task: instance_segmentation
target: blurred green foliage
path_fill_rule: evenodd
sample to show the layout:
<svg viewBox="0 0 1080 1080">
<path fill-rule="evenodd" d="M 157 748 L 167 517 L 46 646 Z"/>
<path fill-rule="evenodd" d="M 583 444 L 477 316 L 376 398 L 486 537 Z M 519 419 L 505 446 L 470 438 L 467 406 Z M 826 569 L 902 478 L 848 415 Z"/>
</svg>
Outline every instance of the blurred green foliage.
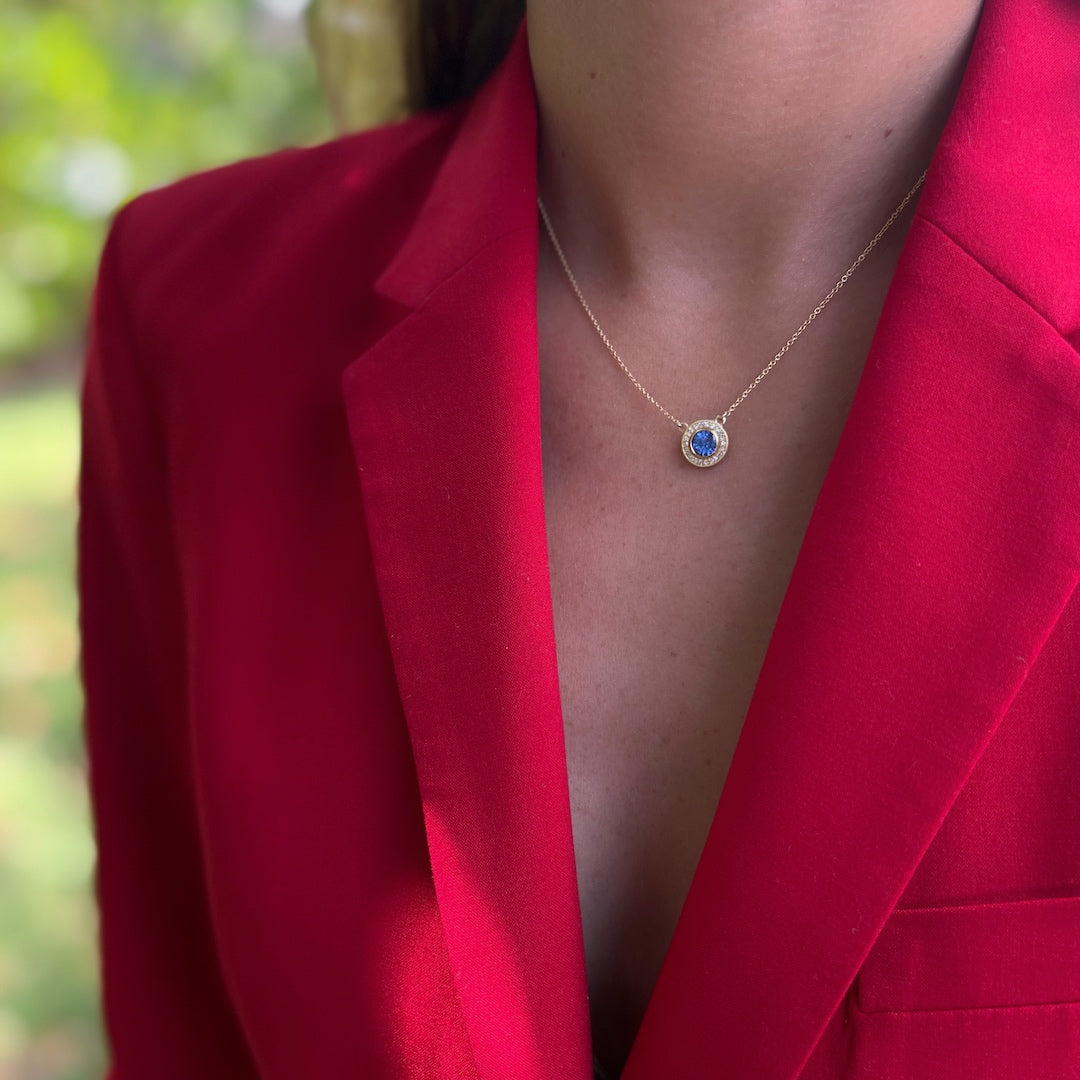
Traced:
<svg viewBox="0 0 1080 1080">
<path fill-rule="evenodd" d="M 74 486 L 78 455 L 78 419 L 74 394 L 57 387 L 0 401 L 0 834 L 0 1077 L 22 1080 L 86 1080 L 101 1075 L 102 1047 L 97 1000 L 96 935 L 91 886 L 93 852 L 88 820 L 81 732 L 81 698 L 74 674 L 77 652 L 72 534 L 75 519 Z"/>
<path fill-rule="evenodd" d="M 207 167 L 284 146 L 317 141 L 333 134 L 302 27 L 303 0 L 2 0 L 0 16 L 0 372 L 56 349 L 69 349 L 81 339 L 88 291 L 108 217 L 131 194 Z"/>
</svg>

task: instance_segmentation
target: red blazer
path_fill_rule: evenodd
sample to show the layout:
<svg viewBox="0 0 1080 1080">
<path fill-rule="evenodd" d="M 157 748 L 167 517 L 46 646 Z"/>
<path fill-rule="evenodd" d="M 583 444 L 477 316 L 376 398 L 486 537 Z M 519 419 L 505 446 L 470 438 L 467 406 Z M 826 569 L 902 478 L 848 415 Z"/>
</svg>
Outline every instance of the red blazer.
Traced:
<svg viewBox="0 0 1080 1080">
<path fill-rule="evenodd" d="M 118 216 L 103 256 L 85 384 L 79 559 L 87 731 L 98 842 L 105 1006 L 116 1080 L 586 1080 L 591 1074 L 588 1014 L 546 557 L 536 339 L 536 113 L 526 43 L 520 34 L 508 59 L 472 101 L 395 126 L 217 169 L 139 198 Z M 626 1071 L 625 1080 L 928 1080 L 1080 1078 L 1080 205 L 1080 8 L 1071 0 L 987 0 L 962 88 L 931 165 L 849 416 L 798 556 L 704 853 Z"/>
</svg>

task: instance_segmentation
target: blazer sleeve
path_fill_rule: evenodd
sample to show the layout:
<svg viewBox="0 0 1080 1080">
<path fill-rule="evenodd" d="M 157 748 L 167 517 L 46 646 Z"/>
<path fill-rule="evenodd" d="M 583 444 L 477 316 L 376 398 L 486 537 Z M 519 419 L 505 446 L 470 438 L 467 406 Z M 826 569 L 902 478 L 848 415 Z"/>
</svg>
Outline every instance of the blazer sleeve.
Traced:
<svg viewBox="0 0 1080 1080">
<path fill-rule="evenodd" d="M 111 1057 L 110 1080 L 241 1079 L 258 1076 L 230 1001 L 222 963 L 216 951 L 198 826 L 186 711 L 184 601 L 170 521 L 164 440 L 145 390 L 147 371 L 137 349 L 123 299 L 121 241 L 131 206 L 115 220 L 103 253 L 94 296 L 81 393 L 82 422 L 76 569 L 81 639 L 80 671 L 85 697 L 84 726 L 97 853 L 94 883 L 99 912 L 103 1010 Z"/>
</svg>

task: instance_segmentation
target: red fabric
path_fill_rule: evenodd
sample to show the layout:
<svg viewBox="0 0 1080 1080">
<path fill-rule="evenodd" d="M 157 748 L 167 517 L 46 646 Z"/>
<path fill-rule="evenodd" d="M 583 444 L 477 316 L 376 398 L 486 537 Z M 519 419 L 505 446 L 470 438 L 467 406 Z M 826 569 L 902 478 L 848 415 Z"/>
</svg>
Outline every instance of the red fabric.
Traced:
<svg viewBox="0 0 1080 1080">
<path fill-rule="evenodd" d="M 536 341 L 536 114 L 525 42 L 520 35 L 507 61 L 472 101 L 386 129 L 226 167 L 141 197 L 119 215 L 103 257 L 84 386 L 79 567 L 91 781 L 98 836 L 105 1002 L 115 1080 L 360 1078 L 587 1080 L 592 1069 L 545 544 Z M 1060 0 L 987 0 L 961 92 L 933 159 L 844 431 L 807 530 L 697 874 L 629 1063 L 625 1080 L 714 1077 L 754 1080 L 990 1080 L 1080 1077 L 1080 183 L 1080 8 Z"/>
</svg>

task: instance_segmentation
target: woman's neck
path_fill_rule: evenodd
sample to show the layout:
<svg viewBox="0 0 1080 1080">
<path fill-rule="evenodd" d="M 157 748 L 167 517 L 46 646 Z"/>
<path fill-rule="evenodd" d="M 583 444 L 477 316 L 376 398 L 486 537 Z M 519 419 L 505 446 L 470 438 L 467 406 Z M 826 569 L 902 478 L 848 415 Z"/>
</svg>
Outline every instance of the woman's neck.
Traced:
<svg viewBox="0 0 1080 1080">
<path fill-rule="evenodd" d="M 670 0 L 528 0 L 529 44 L 540 109 L 540 187 L 557 221 L 564 225 L 583 271 L 632 292 L 649 286 L 653 266 L 711 287 L 749 280 L 764 285 L 824 244 L 859 250 L 926 166 L 953 102 L 978 20 L 981 0 Z"/>
</svg>

